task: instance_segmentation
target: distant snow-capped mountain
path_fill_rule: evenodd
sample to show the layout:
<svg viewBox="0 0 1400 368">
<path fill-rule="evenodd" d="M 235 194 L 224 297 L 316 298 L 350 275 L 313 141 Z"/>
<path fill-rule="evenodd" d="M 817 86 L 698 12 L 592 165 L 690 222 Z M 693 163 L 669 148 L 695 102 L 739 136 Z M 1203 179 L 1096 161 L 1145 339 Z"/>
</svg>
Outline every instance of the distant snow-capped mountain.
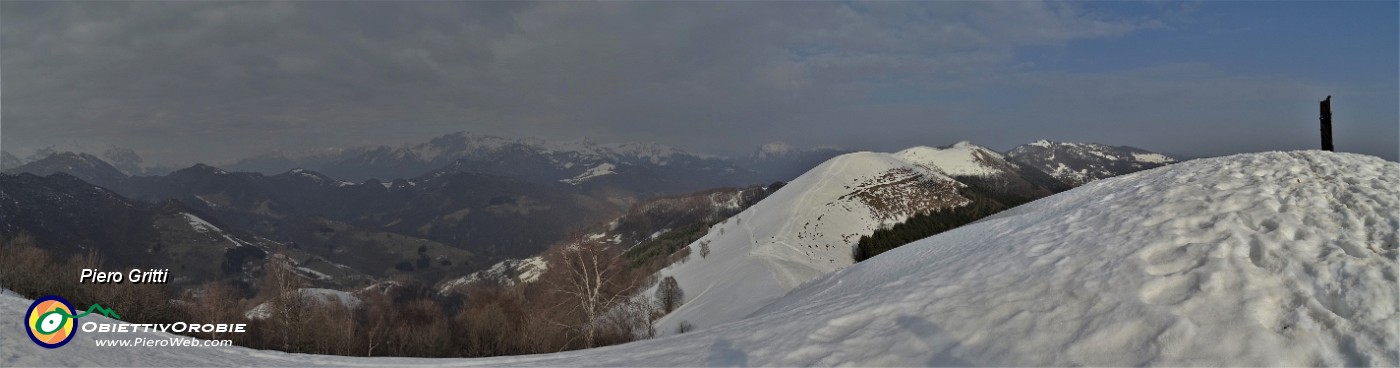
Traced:
<svg viewBox="0 0 1400 368">
<path fill-rule="evenodd" d="M 393 147 L 387 146 L 367 147 L 306 156 L 300 159 L 272 156 L 247 159 L 228 166 L 232 170 L 281 171 L 295 167 L 310 168 L 339 179 L 357 181 L 373 178 L 383 180 L 418 177 L 437 171 L 497 175 L 539 183 L 561 183 L 578 186 L 613 187 L 644 194 L 678 193 L 719 186 L 752 184 L 766 179 L 755 172 L 720 157 L 691 153 L 656 143 L 600 143 L 585 139 L 557 142 L 534 138 L 515 139 L 462 132 L 440 136 L 424 142 Z"/>
<path fill-rule="evenodd" d="M 7 151 L 0 150 L 0 172 L 13 168 L 20 166 L 24 163 L 20 158 L 12 154 Z"/>
<path fill-rule="evenodd" d="M 753 154 L 754 158 L 759 159 L 766 159 L 789 156 L 800 151 L 785 142 L 776 141 L 761 145 Z"/>
<path fill-rule="evenodd" d="M 1073 186 L 1078 186 L 1092 181 L 1157 167 L 1177 162 L 1177 160 L 1166 155 L 1127 146 L 1111 146 L 1095 143 L 1069 143 L 1042 140 L 1013 148 L 1005 156 L 1011 161 L 1040 170 Z"/>
<path fill-rule="evenodd" d="M 763 175 L 765 179 L 780 180 L 789 180 L 798 176 L 810 169 L 833 157 L 853 151 L 832 147 L 819 147 L 808 149 L 800 149 L 781 141 L 763 144 L 748 156 L 735 160 L 740 165 Z"/>
<path fill-rule="evenodd" d="M 410 179 L 440 170 L 505 176 L 537 183 L 555 182 L 607 190 L 618 189 L 644 196 L 677 194 L 724 186 L 745 186 L 790 180 L 827 159 L 851 151 L 829 147 L 800 149 L 781 142 L 766 143 L 749 156 L 733 158 L 694 153 L 657 143 L 602 143 L 587 139 L 553 141 L 537 138 L 508 138 L 489 135 L 460 132 L 436 137 L 424 142 L 393 146 L 378 146 L 322 151 L 292 157 L 282 154 L 272 154 L 244 159 L 221 167 L 234 171 L 254 171 L 272 174 L 299 167 L 311 169 L 341 180 L 361 181 L 373 178 L 388 181 L 399 178 Z"/>
<path fill-rule="evenodd" d="M 525 169 L 555 171 L 543 175 L 556 181 L 574 178 L 602 164 L 644 166 L 663 166 L 699 163 L 722 164 L 714 157 L 690 153 L 655 143 L 642 144 L 630 143 L 613 144 L 597 143 L 586 139 L 562 142 L 553 142 L 536 138 L 509 139 L 495 136 L 466 133 L 456 133 L 437 137 L 427 142 L 396 147 L 385 146 L 347 151 L 340 160 L 327 164 L 327 174 L 334 176 L 354 180 L 372 177 L 383 179 L 414 176 L 430 170 L 453 164 L 457 161 L 468 161 L 457 166 L 469 167 L 487 161 L 537 161 L 538 166 Z M 530 176 L 535 173 L 517 172 L 504 173 L 508 176 Z M 392 172 L 391 167 L 402 168 L 398 175 L 384 175 Z"/>
<path fill-rule="evenodd" d="M 85 153 L 62 152 L 53 154 L 41 159 L 3 171 L 8 174 L 30 173 L 39 176 L 47 176 L 56 173 L 65 173 L 92 184 L 109 188 L 129 176 L 128 173 L 124 172 L 109 164 L 97 156 Z"/>
</svg>

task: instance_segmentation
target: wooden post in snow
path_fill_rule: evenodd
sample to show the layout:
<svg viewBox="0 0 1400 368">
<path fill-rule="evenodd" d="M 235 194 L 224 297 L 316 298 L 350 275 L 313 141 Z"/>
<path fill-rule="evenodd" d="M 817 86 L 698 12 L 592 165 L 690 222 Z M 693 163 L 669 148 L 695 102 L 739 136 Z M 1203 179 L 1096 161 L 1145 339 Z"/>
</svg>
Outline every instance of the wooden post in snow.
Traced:
<svg viewBox="0 0 1400 368">
<path fill-rule="evenodd" d="M 1332 132 L 1331 110 L 1330 101 L 1331 96 L 1329 95 L 1326 99 L 1320 102 L 1321 145 L 1321 149 L 1327 151 L 1334 151 Z"/>
</svg>

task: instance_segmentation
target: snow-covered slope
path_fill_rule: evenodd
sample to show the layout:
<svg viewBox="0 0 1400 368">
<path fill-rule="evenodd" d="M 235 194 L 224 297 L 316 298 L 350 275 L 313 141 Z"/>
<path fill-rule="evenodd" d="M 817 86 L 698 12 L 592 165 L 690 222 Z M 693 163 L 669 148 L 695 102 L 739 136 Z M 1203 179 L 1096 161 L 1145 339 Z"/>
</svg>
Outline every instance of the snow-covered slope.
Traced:
<svg viewBox="0 0 1400 368">
<path fill-rule="evenodd" d="M 478 282 L 485 281 L 491 281 L 507 287 L 518 282 L 528 283 L 536 281 L 547 270 L 548 265 L 542 256 L 537 256 L 523 259 L 510 259 L 499 262 L 484 270 L 474 272 L 465 276 L 440 282 L 436 287 L 440 294 L 448 294 L 456 291 L 460 291 Z"/>
<path fill-rule="evenodd" d="M 1048 366 L 1091 365 L 1220 366 L 1395 366 L 1400 363 L 1400 295 L 1397 291 L 1397 230 L 1400 226 L 1400 164 L 1362 155 L 1308 151 L 1263 153 L 1197 160 L 1096 182 L 894 250 L 808 283 L 745 319 L 681 335 L 609 347 L 553 354 L 475 359 L 348 358 L 293 354 L 237 348 L 146 348 L 126 350 L 94 347 L 93 339 L 111 335 L 80 332 L 69 345 L 56 350 L 41 349 L 24 338 L 18 315 L 30 302 L 7 294 L 0 299 L 0 365 L 150 365 L 183 366 L 271 365 L 634 366 L 929 366 L 933 365 Z M 169 335 L 140 332 L 129 337 L 162 338 Z"/>
<path fill-rule="evenodd" d="M 616 165 L 609 163 L 603 163 L 597 165 L 578 175 L 572 178 L 560 180 L 562 182 L 569 184 L 577 185 L 597 177 L 616 174 Z"/>
<path fill-rule="evenodd" d="M 959 194 L 957 189 L 981 185 L 984 192 L 1038 198 L 1052 192 L 1023 175 L 1030 171 L 1010 162 L 993 150 L 964 141 L 945 147 L 914 147 L 890 154 L 865 152 L 841 155 L 809 171 L 766 200 L 715 228 L 705 237 L 690 245 L 692 260 L 661 271 L 660 276 L 674 276 L 690 300 L 660 321 L 658 330 L 663 334 L 675 333 L 682 322 L 702 328 L 742 318 L 805 281 L 852 264 L 852 246 L 878 228 L 901 222 L 916 213 L 969 204 L 969 194 Z M 707 243 L 715 254 L 696 261 L 694 256 Z"/>
<path fill-rule="evenodd" d="M 206 235 L 213 242 L 217 243 L 219 238 L 227 241 L 227 245 L 236 246 L 241 246 L 250 245 L 249 243 L 238 239 L 204 219 L 198 216 L 188 213 L 180 213 L 184 218 L 188 224 L 195 232 Z"/>
<path fill-rule="evenodd" d="M 938 148 L 923 146 L 915 147 L 896 152 L 896 156 L 913 163 L 922 164 L 936 169 L 950 176 L 986 176 L 1016 172 L 1014 165 L 1007 162 L 1002 155 L 990 149 L 973 144 L 967 141 L 962 141 L 948 147 Z"/>
<path fill-rule="evenodd" d="M 965 205 L 969 201 L 956 191 L 964 185 L 928 167 L 912 163 L 892 154 L 860 152 L 836 157 L 811 170 L 748 209 L 712 228 L 708 234 L 690 245 L 691 255 L 688 261 L 670 266 L 659 273 L 661 277 L 674 276 L 687 295 L 685 304 L 662 319 L 658 328 L 663 334 L 674 333 L 682 320 L 702 329 L 742 318 L 802 283 L 853 263 L 851 246 L 863 235 L 867 235 L 883 225 L 901 222 L 913 214 L 939 208 Z M 708 256 L 700 256 L 702 246 L 711 249 Z"/>
<path fill-rule="evenodd" d="M 758 314 L 776 317 L 820 313 L 834 317 L 826 327 L 848 340 L 890 339 L 892 334 L 938 342 L 925 357 L 981 365 L 1366 365 L 1395 366 L 1399 349 L 1396 279 L 1397 229 L 1400 225 L 1400 165 L 1368 156 L 1315 152 L 1252 154 L 1196 161 L 1102 181 L 1018 208 L 987 220 L 903 247 L 802 288 Z M 878 360 L 879 355 L 857 350 L 828 355 L 829 362 Z M 918 351 L 893 349 L 880 353 L 906 357 Z M 856 295 L 883 295 L 872 300 L 847 300 Z M 833 308 L 836 300 L 850 307 Z"/>
</svg>

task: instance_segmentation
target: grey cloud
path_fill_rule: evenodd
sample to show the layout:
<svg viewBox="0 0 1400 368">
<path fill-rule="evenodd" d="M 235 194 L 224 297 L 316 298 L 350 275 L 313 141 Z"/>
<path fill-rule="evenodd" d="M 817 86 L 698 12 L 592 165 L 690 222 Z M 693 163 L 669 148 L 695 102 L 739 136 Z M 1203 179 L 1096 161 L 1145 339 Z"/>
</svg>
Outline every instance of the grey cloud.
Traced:
<svg viewBox="0 0 1400 368">
<path fill-rule="evenodd" d="M 879 149 L 971 139 L 994 145 L 1012 144 L 988 127 L 1026 127 L 1011 120 L 1045 118 L 1039 114 L 994 105 L 1001 91 L 1023 87 L 1050 95 L 1026 97 L 1029 106 L 1058 112 L 1065 96 L 1053 86 L 1095 84 L 1125 87 L 1144 80 L 1100 79 L 1025 71 L 1012 63 L 1018 47 L 1059 45 L 1077 40 L 1120 36 L 1161 23 L 1140 19 L 1113 19 L 1089 14 L 1075 3 L 1007 2 L 832 3 L 478 2 L 385 3 L 381 2 L 219 2 L 42 3 L 0 2 L 0 67 L 3 71 L 3 145 L 14 153 L 55 144 L 87 147 L 130 146 L 153 163 L 217 162 L 274 150 L 291 151 L 363 144 L 393 144 L 461 130 L 508 135 L 654 141 L 702 152 L 733 153 L 779 138 L 800 145 L 830 144 Z M 1146 90 L 1173 90 L 1171 78 L 1148 78 Z M 1113 98 L 1128 105 L 1142 100 L 1104 92 L 1084 98 Z M 1086 125 L 1054 117 L 1043 127 Z M 1033 134 L 1055 134 L 1051 129 L 1032 128 Z M 1127 109 L 1110 116 L 1132 116 Z"/>
</svg>

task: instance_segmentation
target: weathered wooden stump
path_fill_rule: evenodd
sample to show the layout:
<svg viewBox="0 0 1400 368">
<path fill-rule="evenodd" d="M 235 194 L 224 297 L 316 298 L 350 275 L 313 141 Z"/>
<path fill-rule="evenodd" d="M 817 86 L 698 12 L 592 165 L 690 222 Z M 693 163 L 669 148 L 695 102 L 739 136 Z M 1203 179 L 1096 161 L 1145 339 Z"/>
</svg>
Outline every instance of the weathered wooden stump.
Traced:
<svg viewBox="0 0 1400 368">
<path fill-rule="evenodd" d="M 1321 149 L 1327 151 L 1334 151 L 1332 132 L 1331 110 L 1330 103 L 1331 96 L 1329 95 L 1326 99 L 1322 100 L 1320 104 L 1321 144 Z"/>
</svg>

